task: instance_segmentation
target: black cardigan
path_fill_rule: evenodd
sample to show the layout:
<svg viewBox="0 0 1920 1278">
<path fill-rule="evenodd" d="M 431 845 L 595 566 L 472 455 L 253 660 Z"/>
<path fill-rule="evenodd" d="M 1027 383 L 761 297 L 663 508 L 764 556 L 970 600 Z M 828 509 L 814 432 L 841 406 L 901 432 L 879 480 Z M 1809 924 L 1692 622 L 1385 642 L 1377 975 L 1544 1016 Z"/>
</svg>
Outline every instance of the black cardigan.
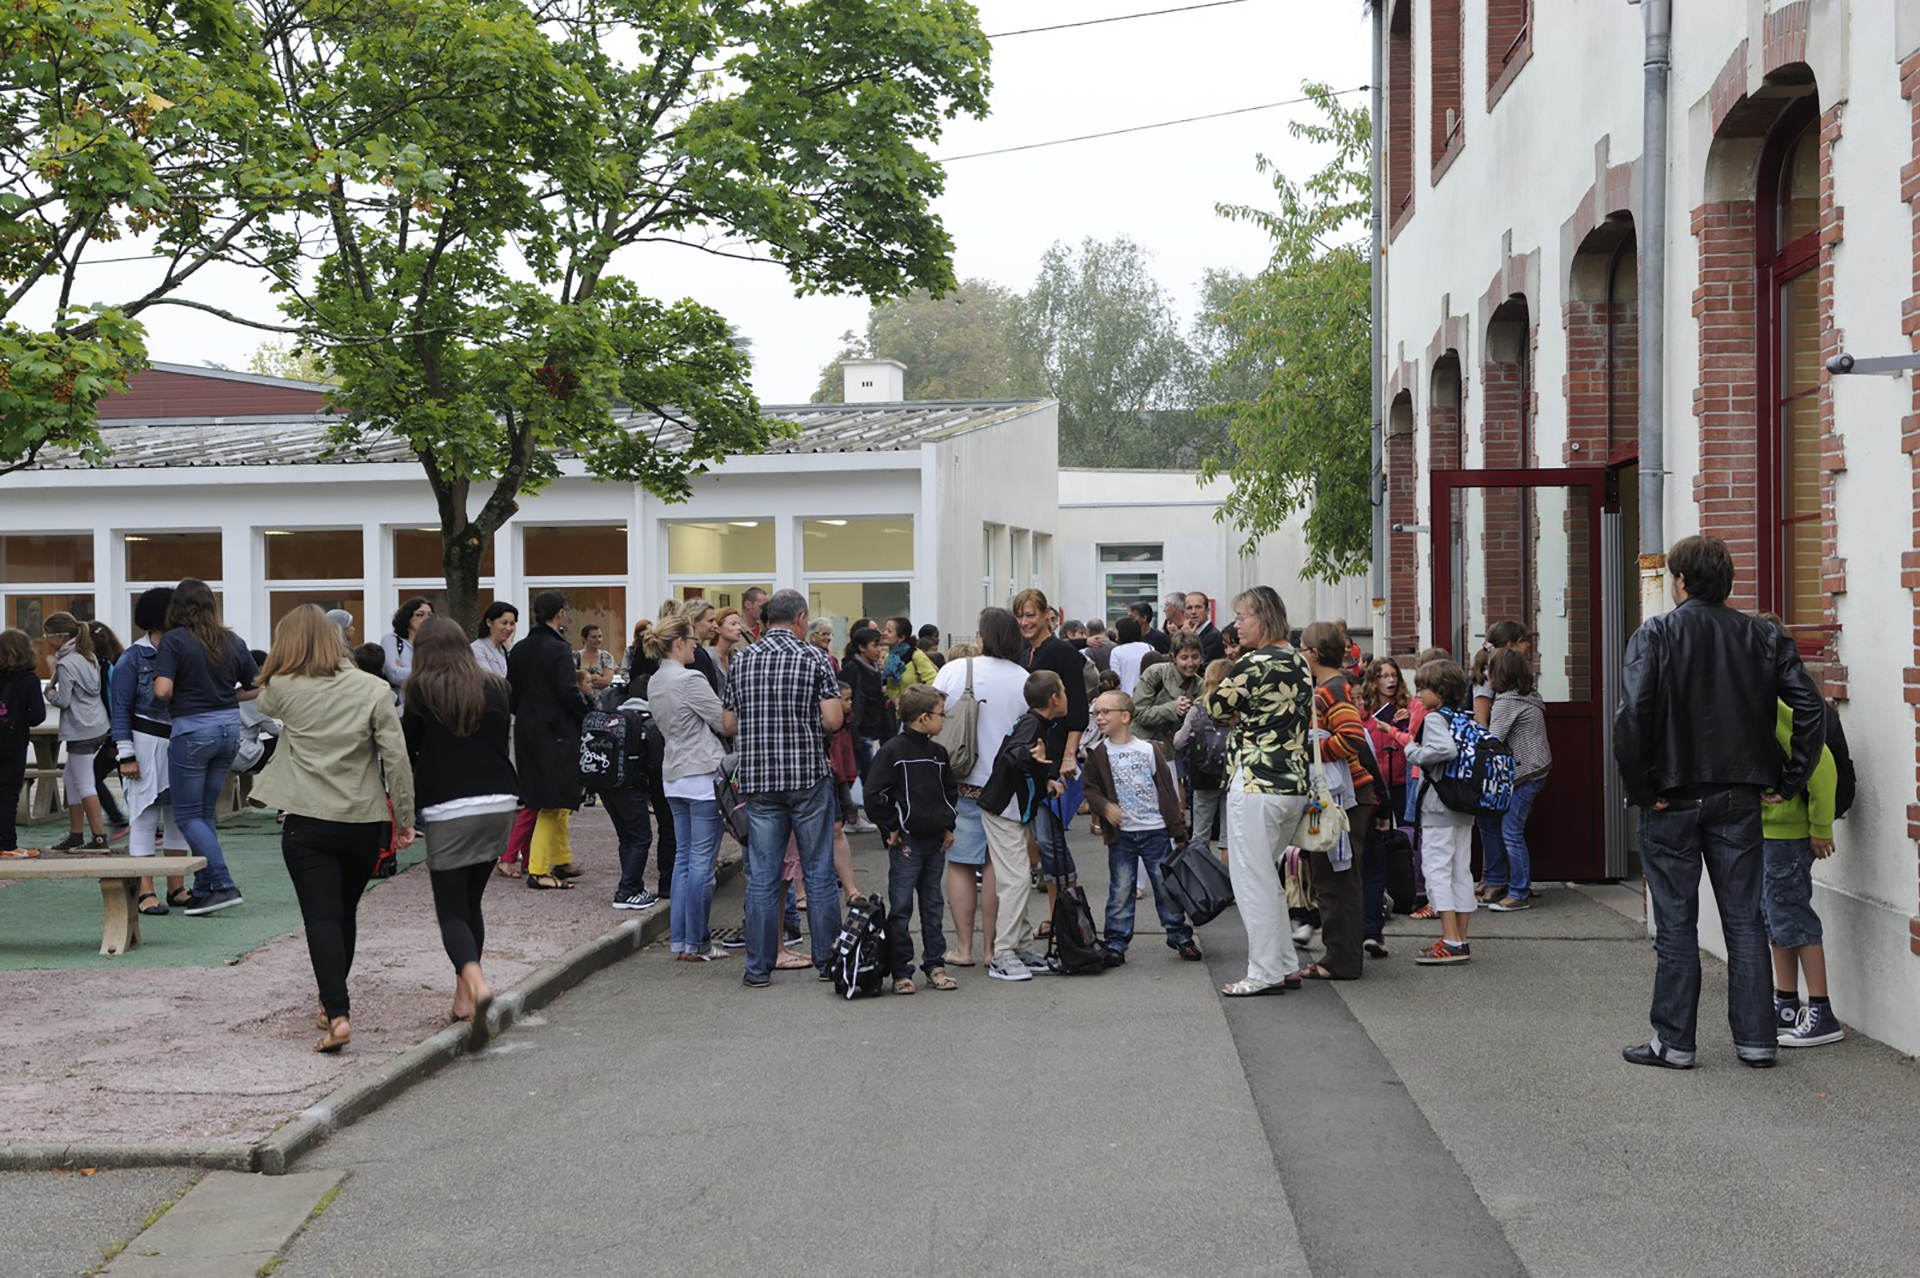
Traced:
<svg viewBox="0 0 1920 1278">
<path fill-rule="evenodd" d="M 518 781 L 507 749 L 511 722 L 506 684 L 489 675 L 484 713 L 476 732 L 465 738 L 456 737 L 440 720 L 423 709 L 417 697 L 410 699 L 401 720 L 413 772 L 416 809 L 456 799 L 498 794 L 518 795 Z"/>
<path fill-rule="evenodd" d="M 1059 675 L 1065 685 L 1067 709 L 1065 715 L 1049 722 L 1047 732 L 1049 758 L 1056 768 L 1060 765 L 1067 735 L 1077 732 L 1084 734 L 1090 721 L 1085 670 L 1087 659 L 1066 640 L 1054 634 L 1029 651 L 1027 665 L 1031 671 L 1050 670 Z"/>
</svg>

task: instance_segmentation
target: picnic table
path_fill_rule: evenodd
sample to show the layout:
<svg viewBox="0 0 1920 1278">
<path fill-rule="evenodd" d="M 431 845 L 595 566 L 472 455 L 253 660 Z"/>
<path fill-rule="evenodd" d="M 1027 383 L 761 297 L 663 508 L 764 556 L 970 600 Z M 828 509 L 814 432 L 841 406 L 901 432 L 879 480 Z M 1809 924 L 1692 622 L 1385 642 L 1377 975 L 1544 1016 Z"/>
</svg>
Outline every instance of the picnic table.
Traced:
<svg viewBox="0 0 1920 1278">
<path fill-rule="evenodd" d="M 48 706 L 48 721 L 29 730 L 33 756 L 17 803 L 16 822 L 20 825 L 34 825 L 58 819 L 66 810 L 61 786 L 63 773 L 57 708 Z M 229 774 L 224 785 L 215 814 L 216 823 L 245 813 L 252 778 Z M 110 741 L 103 749 L 112 752 L 115 748 Z"/>
<path fill-rule="evenodd" d="M 109 956 L 123 955 L 142 944 L 136 898 L 137 880 L 144 877 L 182 877 L 207 867 L 206 858 L 193 856 L 119 857 L 107 856 L 65 857 L 0 862 L 0 879 L 93 879 L 99 882 L 104 910 L 104 925 L 100 953 Z"/>
</svg>

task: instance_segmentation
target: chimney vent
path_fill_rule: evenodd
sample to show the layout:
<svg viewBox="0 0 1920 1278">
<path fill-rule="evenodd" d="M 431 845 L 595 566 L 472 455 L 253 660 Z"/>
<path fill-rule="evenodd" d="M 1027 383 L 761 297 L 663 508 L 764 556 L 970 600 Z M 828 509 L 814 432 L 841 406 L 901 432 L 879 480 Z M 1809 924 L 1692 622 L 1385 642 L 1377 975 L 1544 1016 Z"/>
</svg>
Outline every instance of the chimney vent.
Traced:
<svg viewBox="0 0 1920 1278">
<path fill-rule="evenodd" d="M 845 360 L 842 365 L 844 373 L 844 403 L 898 403 L 904 401 L 904 363 L 891 359 Z"/>
</svg>

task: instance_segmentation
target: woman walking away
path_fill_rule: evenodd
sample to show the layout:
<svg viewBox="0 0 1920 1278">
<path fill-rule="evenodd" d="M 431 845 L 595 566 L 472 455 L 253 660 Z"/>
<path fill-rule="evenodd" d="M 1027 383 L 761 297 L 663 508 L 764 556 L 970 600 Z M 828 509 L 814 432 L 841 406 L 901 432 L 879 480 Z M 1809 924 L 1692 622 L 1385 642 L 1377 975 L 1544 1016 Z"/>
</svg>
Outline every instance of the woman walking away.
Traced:
<svg viewBox="0 0 1920 1278">
<path fill-rule="evenodd" d="M 115 751 L 104 746 L 94 756 L 94 772 L 96 792 L 104 818 L 111 832 L 110 841 L 117 841 L 127 833 L 129 822 L 107 783 L 107 777 L 116 770 Z M 114 693 L 113 671 L 126 649 L 109 626 L 96 619 L 86 623 L 102 678 L 102 699 L 111 715 Z"/>
<path fill-rule="evenodd" d="M 69 833 L 52 848 L 66 853 L 105 853 L 109 847 L 94 769 L 96 753 L 109 742 L 109 717 L 103 697 L 103 677 L 87 626 L 68 612 L 55 612 L 44 623 L 45 639 L 54 662 L 53 679 L 47 688 L 45 700 L 60 711 L 59 738 L 67 755 L 61 783 L 67 803 Z M 82 829 L 83 815 L 93 834 L 89 841 Z"/>
<path fill-rule="evenodd" d="M 512 650 L 509 662 L 510 701 L 514 717 L 514 739 L 522 805 L 537 812 L 525 883 L 529 888 L 543 890 L 568 888 L 580 872 L 573 867 L 569 841 L 570 814 L 585 798 L 579 774 L 581 724 L 590 707 L 585 672 L 574 670 L 573 651 L 563 633 L 568 619 L 566 596 L 554 591 L 542 591 L 532 602 L 532 630 Z"/>
<path fill-rule="evenodd" d="M 1362 847 L 1376 801 L 1374 763 L 1362 713 L 1345 678 L 1346 640 L 1337 622 L 1318 621 L 1306 628 L 1300 646 L 1316 685 L 1315 698 L 1319 721 L 1318 758 L 1330 790 L 1346 810 L 1349 832 L 1332 852 L 1310 852 L 1316 908 L 1322 919 L 1324 959 L 1302 970 L 1307 979 L 1354 980 L 1362 976 L 1363 904 L 1361 887 L 1365 855 Z"/>
<path fill-rule="evenodd" d="M 1484 880 L 1490 890 L 1481 897 L 1495 913 L 1529 909 L 1532 890 L 1530 849 L 1524 833 L 1529 814 L 1551 771 L 1552 757 L 1545 721 L 1543 700 L 1537 692 L 1530 661 L 1516 645 L 1493 654 L 1488 671 L 1495 695 L 1490 722 L 1491 732 L 1512 749 L 1517 764 L 1511 804 L 1506 814 L 1490 819 L 1492 836 L 1483 838 Z"/>
<path fill-rule="evenodd" d="M 475 664 L 461 629 L 448 618 L 427 618 L 418 631 L 402 724 L 412 773 L 420 830 L 427 843 L 426 861 L 443 945 L 456 973 L 451 1018 L 469 1022 L 468 1051 L 484 1047 L 488 1036 L 487 1013 L 493 997 L 481 965 L 485 931 L 481 904 L 493 861 L 518 811 L 518 784 L 508 752 L 511 718 L 506 681 Z"/>
<path fill-rule="evenodd" d="M 208 867 L 198 872 L 186 915 L 203 916 L 244 903 L 220 848 L 215 819 L 219 798 L 240 743 L 239 700 L 258 695 L 252 686 L 259 670 L 244 641 L 220 623 L 213 593 L 203 580 L 186 578 L 176 586 L 166 614 L 168 628 L 159 645 L 155 661 L 154 696 L 170 706 L 168 761 L 172 808 L 194 856 L 206 858 Z"/>
<path fill-rule="evenodd" d="M 721 738 L 735 731 L 734 715 L 722 708 L 719 697 L 694 665 L 697 648 L 690 619 L 684 613 L 659 621 L 648 634 L 648 654 L 659 664 L 649 683 L 649 707 L 663 744 L 660 773 L 671 816 L 676 848 L 671 880 L 670 949 L 680 961 L 705 962 L 727 957 L 727 952 L 711 942 L 709 917 L 714 885 L 714 864 L 722 823 L 715 799 L 715 783 L 726 760 Z"/>
<path fill-rule="evenodd" d="M 1289 631 L 1285 607 L 1276 591 L 1261 585 L 1234 599 L 1235 623 L 1244 651 L 1206 701 L 1214 720 L 1233 724 L 1228 744 L 1226 818 L 1229 872 L 1239 913 L 1249 936 L 1247 976 L 1222 988 L 1229 998 L 1282 993 L 1299 985 L 1297 956 L 1288 932 L 1284 893 L 1276 864 L 1305 809 L 1308 792 L 1311 677 L 1303 657 L 1282 645 Z"/>
<path fill-rule="evenodd" d="M 509 602 L 495 600 L 485 609 L 478 627 L 478 638 L 469 646 L 473 657 L 481 668 L 505 680 L 508 666 L 507 660 L 518 623 L 518 609 Z"/>
<path fill-rule="evenodd" d="M 37 670 L 37 657 L 31 640 L 25 632 L 15 629 L 0 630 L 0 859 L 30 859 L 40 855 L 38 848 L 20 848 L 16 825 L 19 797 L 24 784 L 31 729 L 45 721 L 46 709 Z"/>
<path fill-rule="evenodd" d="M 169 587 L 154 587 L 142 593 L 135 602 L 132 621 L 143 633 L 116 663 L 112 686 L 110 715 L 115 754 L 131 820 L 130 853 L 137 858 L 164 854 L 159 825 L 165 814 L 164 853 L 190 856 L 190 848 L 171 806 L 167 753 L 171 728 L 168 704 L 154 695 L 156 661 L 173 592 Z M 165 901 L 157 895 L 152 877 L 139 880 L 137 905 L 145 915 L 165 915 L 171 906 L 190 905 L 182 877 L 168 877 Z"/>
<path fill-rule="evenodd" d="M 348 983 L 355 950 L 357 905 L 390 835 L 397 850 L 409 846 L 414 838 L 413 773 L 399 764 L 408 752 L 389 686 L 349 662 L 337 627 L 316 604 L 300 605 L 282 621 L 259 678 L 261 710 L 284 725 L 280 742 L 255 787 L 260 800 L 283 811 L 282 852 L 301 909 L 326 1032 L 313 1050 L 335 1053 L 351 1039 Z"/>
<path fill-rule="evenodd" d="M 403 602 L 392 618 L 391 632 L 380 639 L 383 656 L 382 672 L 391 685 L 396 705 L 403 701 L 405 684 L 412 667 L 412 649 L 419 626 L 434 613 L 431 604 L 423 597 L 413 597 Z"/>
</svg>

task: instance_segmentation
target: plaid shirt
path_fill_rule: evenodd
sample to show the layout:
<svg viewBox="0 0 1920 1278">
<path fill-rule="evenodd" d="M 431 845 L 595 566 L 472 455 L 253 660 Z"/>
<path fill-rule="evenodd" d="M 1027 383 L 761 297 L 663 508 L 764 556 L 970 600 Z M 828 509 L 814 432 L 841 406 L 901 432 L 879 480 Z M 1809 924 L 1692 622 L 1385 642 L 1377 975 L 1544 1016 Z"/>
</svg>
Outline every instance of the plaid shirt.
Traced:
<svg viewBox="0 0 1920 1278">
<path fill-rule="evenodd" d="M 829 765 L 820 712 L 821 703 L 839 698 L 838 683 L 825 652 L 784 628 L 770 627 L 762 638 L 734 654 L 722 703 L 738 716 L 739 786 L 745 794 L 809 789 L 829 774 Z"/>
</svg>

